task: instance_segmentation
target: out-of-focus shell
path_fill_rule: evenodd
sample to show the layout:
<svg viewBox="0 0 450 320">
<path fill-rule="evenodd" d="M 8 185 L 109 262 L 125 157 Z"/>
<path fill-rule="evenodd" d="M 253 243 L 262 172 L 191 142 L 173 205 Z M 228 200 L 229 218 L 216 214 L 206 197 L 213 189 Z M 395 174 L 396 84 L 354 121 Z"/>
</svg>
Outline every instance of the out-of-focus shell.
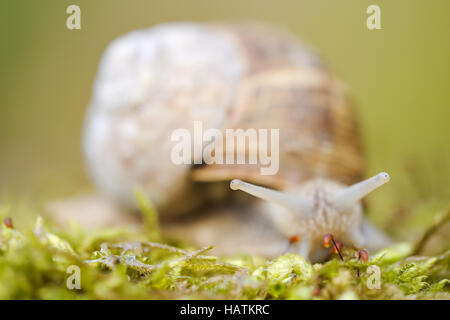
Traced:
<svg viewBox="0 0 450 320">
<path fill-rule="evenodd" d="M 106 51 L 100 65 L 86 122 L 84 136 L 84 149 L 87 165 L 91 178 L 102 191 L 114 199 L 129 205 L 134 205 L 133 191 L 134 187 L 141 187 L 164 215 L 168 212 L 176 214 L 188 211 L 201 201 L 202 192 L 196 192 L 190 177 L 191 165 L 176 165 L 171 160 L 171 151 L 174 144 L 171 140 L 171 133 L 178 128 L 192 129 L 194 120 L 202 120 L 205 129 L 221 127 L 229 107 L 233 102 L 243 67 L 234 44 L 219 32 L 205 25 L 187 24 L 168 24 L 146 30 L 136 31 L 114 41 Z"/>
<path fill-rule="evenodd" d="M 237 25 L 212 25 L 184 23 L 180 24 L 165 24 L 145 30 L 135 31 L 116 40 L 108 47 L 101 61 L 85 123 L 84 140 L 84 151 L 89 174 L 96 185 L 107 195 L 120 202 L 131 206 L 135 203 L 133 195 L 134 188 L 141 187 L 163 215 L 183 214 L 196 208 L 211 196 L 212 189 L 194 181 L 216 181 L 240 178 L 277 187 L 306 180 L 313 177 L 323 176 L 346 183 L 352 183 L 359 179 L 363 168 L 359 140 L 354 119 L 343 86 L 322 64 L 319 59 L 291 36 L 275 28 L 253 24 Z M 191 165 L 176 165 L 171 160 L 171 151 L 176 142 L 170 141 L 173 130 L 186 127 L 193 134 L 193 123 L 196 119 L 202 121 L 203 129 L 248 128 L 280 128 L 280 170 L 276 176 L 261 176 L 257 166 L 237 165 L 210 165 L 193 171 Z"/>
<path fill-rule="evenodd" d="M 237 40 L 241 51 L 239 56 L 248 62 L 246 72 L 237 89 L 235 101 L 228 112 L 224 127 L 228 129 L 280 129 L 279 158 L 279 172 L 275 175 L 261 175 L 259 165 L 210 165 L 194 171 L 194 179 L 202 181 L 228 180 L 238 178 L 280 189 L 319 177 L 324 177 L 350 185 L 362 179 L 364 166 L 359 133 L 345 85 L 326 68 L 318 57 L 301 45 L 290 35 L 259 26 L 251 28 L 235 27 L 229 30 Z M 246 149 L 247 160 L 251 150 Z"/>
</svg>

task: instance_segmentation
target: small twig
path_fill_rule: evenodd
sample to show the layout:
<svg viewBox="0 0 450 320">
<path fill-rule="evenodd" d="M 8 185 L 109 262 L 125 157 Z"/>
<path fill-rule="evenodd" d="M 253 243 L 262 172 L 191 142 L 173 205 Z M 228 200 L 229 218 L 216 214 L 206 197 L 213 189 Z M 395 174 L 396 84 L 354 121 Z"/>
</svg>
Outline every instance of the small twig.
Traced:
<svg viewBox="0 0 450 320">
<path fill-rule="evenodd" d="M 450 221 L 450 207 L 446 209 L 443 212 L 437 216 L 434 222 L 426 231 L 418 241 L 415 245 L 413 250 L 412 251 L 411 255 L 418 255 L 423 249 L 425 245 L 434 233 L 447 222 Z"/>
<path fill-rule="evenodd" d="M 191 252 L 184 256 L 178 259 L 171 261 L 174 262 L 188 261 L 194 258 L 202 256 L 201 255 L 201 254 L 214 248 L 213 246 L 207 246 L 195 251 Z"/>
<path fill-rule="evenodd" d="M 341 261 L 344 261 L 340 251 L 334 240 L 334 238 L 331 238 L 332 243 L 334 247 L 339 255 Z"/>
<path fill-rule="evenodd" d="M 137 241 L 133 241 L 135 242 L 125 242 L 113 244 L 109 245 L 109 247 L 114 248 L 119 248 L 123 250 L 122 254 L 123 254 L 130 250 L 134 249 L 138 251 L 138 252 L 142 252 L 144 247 L 145 248 L 155 248 L 168 251 L 174 253 L 184 255 L 188 254 L 191 252 L 178 248 L 165 244 L 154 242 L 150 242 L 142 241 L 144 242 Z"/>
</svg>

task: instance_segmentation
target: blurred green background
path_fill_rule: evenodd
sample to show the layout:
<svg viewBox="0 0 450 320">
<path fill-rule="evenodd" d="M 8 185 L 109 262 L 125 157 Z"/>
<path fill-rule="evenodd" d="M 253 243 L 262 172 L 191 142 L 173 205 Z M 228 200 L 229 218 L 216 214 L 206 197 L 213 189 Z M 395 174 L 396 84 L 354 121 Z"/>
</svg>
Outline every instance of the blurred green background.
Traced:
<svg viewBox="0 0 450 320">
<path fill-rule="evenodd" d="M 403 237 L 415 235 L 430 223 L 435 213 L 447 205 L 450 192 L 450 88 L 448 78 L 450 74 L 450 0 L 390 0 L 293 1 L 229 0 L 224 1 L 196 0 L 183 1 L 63 0 L 2 0 L 0 6 L 0 185 L 1 199 L 19 195 L 23 199 L 44 201 L 92 189 L 84 172 L 80 145 L 83 120 L 97 66 L 105 47 L 115 38 L 129 31 L 171 21 L 257 20 L 275 23 L 289 30 L 302 40 L 316 48 L 335 71 L 351 88 L 356 101 L 368 162 L 367 175 L 386 170 L 392 177 L 391 182 L 370 197 L 370 213 L 377 222 L 387 227 L 389 232 Z M 66 29 L 66 7 L 74 3 L 81 7 L 82 30 Z M 371 4 L 380 5 L 382 30 L 369 31 L 366 27 L 366 8 Z"/>
</svg>

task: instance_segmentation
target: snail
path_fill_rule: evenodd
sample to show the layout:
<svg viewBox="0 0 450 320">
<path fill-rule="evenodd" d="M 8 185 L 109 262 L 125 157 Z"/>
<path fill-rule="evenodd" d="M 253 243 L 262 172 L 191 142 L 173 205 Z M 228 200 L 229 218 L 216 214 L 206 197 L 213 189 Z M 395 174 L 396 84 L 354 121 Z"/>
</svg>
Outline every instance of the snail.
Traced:
<svg viewBox="0 0 450 320">
<path fill-rule="evenodd" d="M 133 188 L 140 185 L 160 211 L 162 216 L 181 215 L 197 209 L 212 188 L 194 182 L 226 181 L 235 177 L 248 179 L 281 188 L 290 183 L 298 183 L 321 175 L 341 182 L 352 183 L 362 177 L 363 165 L 355 119 L 348 105 L 343 84 L 325 68 L 319 58 L 289 34 L 275 28 L 256 24 L 229 25 L 179 24 L 164 24 L 145 30 L 138 30 L 116 40 L 108 47 L 101 61 L 85 123 L 83 145 L 88 172 L 95 185 L 113 199 L 131 207 L 134 203 Z M 256 128 L 280 128 L 280 169 L 277 175 L 261 177 L 258 166 L 212 165 L 195 170 L 189 165 L 175 165 L 170 158 L 173 143 L 170 138 L 173 131 L 178 128 L 192 129 L 193 121 L 201 121 L 205 130 L 209 128 Z M 218 194 L 228 192 L 227 184 L 221 184 Z M 190 199 L 179 206 L 180 199 Z"/>
<path fill-rule="evenodd" d="M 363 178 L 364 160 L 356 119 L 346 87 L 326 66 L 316 53 L 289 33 L 272 26 L 252 23 L 234 24 L 170 23 L 142 30 L 134 31 L 112 42 L 101 60 L 84 126 L 83 148 L 87 170 L 94 184 L 111 201 L 130 210 L 135 207 L 134 189 L 139 186 L 157 208 L 167 232 L 185 236 L 198 243 L 214 244 L 218 253 L 250 252 L 270 256 L 281 254 L 285 245 L 285 235 L 296 228 L 286 220 L 276 227 L 287 228 L 279 233 L 270 220 L 264 220 L 261 210 L 291 217 L 280 209 L 273 209 L 254 199 L 231 192 L 228 186 L 229 180 L 240 179 L 279 190 L 307 190 L 318 187 L 320 200 L 316 204 L 327 207 L 330 195 Z M 173 146 L 171 134 L 180 127 L 192 132 L 193 121 L 201 121 L 204 129 L 279 129 L 279 171 L 272 175 L 260 175 L 261 164 L 205 164 L 201 159 L 193 158 L 192 164 L 175 164 L 170 158 Z M 333 211 L 345 210 L 345 214 L 332 214 L 345 220 L 350 229 L 358 229 L 362 223 L 361 205 L 357 204 L 348 212 L 333 201 Z M 232 186 L 254 194 L 257 187 L 234 181 Z M 341 229 L 336 232 L 361 245 L 364 234 L 350 237 Z M 294 210 L 300 221 L 317 209 Z M 255 149 L 248 145 L 243 152 L 249 158 Z M 302 230 L 303 237 L 309 232 L 315 236 L 317 232 Z M 300 250 L 306 255 L 312 248 Z M 340 228 L 334 221 L 329 227 Z M 265 189 L 264 195 L 275 194 Z M 87 211 L 86 201 L 82 211 Z"/>
</svg>

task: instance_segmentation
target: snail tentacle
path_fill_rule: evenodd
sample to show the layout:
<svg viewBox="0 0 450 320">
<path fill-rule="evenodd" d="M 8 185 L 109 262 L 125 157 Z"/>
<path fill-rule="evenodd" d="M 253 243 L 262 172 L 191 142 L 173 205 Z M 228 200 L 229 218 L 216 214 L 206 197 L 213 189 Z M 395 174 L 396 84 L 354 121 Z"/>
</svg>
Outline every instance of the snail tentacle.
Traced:
<svg viewBox="0 0 450 320">
<path fill-rule="evenodd" d="M 276 203 L 288 209 L 292 212 L 295 212 L 305 216 L 309 215 L 312 210 L 312 205 L 305 199 L 300 196 L 296 195 L 292 195 L 255 185 L 237 179 L 233 179 L 230 184 L 230 188 L 233 190 L 240 190 L 250 194 L 261 199 L 271 202 Z"/>
<path fill-rule="evenodd" d="M 349 209 L 359 201 L 365 196 L 382 185 L 388 182 L 390 178 L 388 174 L 383 171 L 375 176 L 346 188 L 342 192 L 338 193 L 334 201 L 335 206 L 339 211 L 343 211 Z"/>
</svg>

